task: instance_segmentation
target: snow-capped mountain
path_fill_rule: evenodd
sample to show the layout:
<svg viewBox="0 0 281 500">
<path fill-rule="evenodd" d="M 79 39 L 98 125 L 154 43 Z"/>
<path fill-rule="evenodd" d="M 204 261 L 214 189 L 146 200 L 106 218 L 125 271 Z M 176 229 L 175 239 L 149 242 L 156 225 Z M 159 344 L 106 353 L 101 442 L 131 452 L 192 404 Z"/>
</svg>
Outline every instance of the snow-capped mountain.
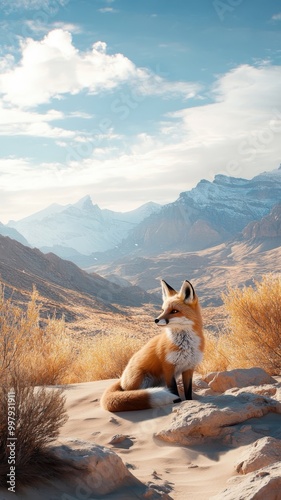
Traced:
<svg viewBox="0 0 281 500">
<path fill-rule="evenodd" d="M 6 226 L 7 230 L 17 230 L 29 243 L 45 252 L 52 251 L 61 257 L 69 259 L 81 265 L 92 266 L 97 256 L 100 262 L 114 259 L 127 254 L 151 255 L 168 251 L 187 251 L 200 250 L 218 244 L 236 236 L 240 232 L 251 222 L 258 221 L 269 213 L 274 206 L 281 202 L 281 168 L 260 174 L 251 179 L 236 178 L 217 174 L 212 182 L 203 179 L 190 191 L 182 192 L 175 202 L 163 206 L 150 202 L 133 211 L 122 213 L 100 208 L 92 202 L 90 196 L 84 197 L 75 204 L 64 206 L 54 204 L 39 212 L 17 222 L 12 221 Z M 104 253 L 101 259 L 101 254 L 108 251 L 108 255 Z"/>
<path fill-rule="evenodd" d="M 134 229 L 123 243 L 120 249 L 122 254 L 138 251 L 141 255 L 158 253 L 171 250 L 190 251 L 203 249 L 215 245 L 235 236 L 248 224 L 253 221 L 259 220 L 270 212 L 274 205 L 281 202 L 281 167 L 279 169 L 263 173 L 250 180 L 230 177 L 223 175 L 216 175 L 213 182 L 202 180 L 192 190 L 181 193 L 179 197 L 175 202 L 163 206 L 161 210 L 144 220 Z"/>
<path fill-rule="evenodd" d="M 126 238 L 130 230 L 140 223 L 143 219 L 159 210 L 161 206 L 151 202 L 144 205 L 133 211 L 122 213 L 100 208 L 92 203 L 90 196 L 85 196 L 75 204 L 64 206 L 54 204 L 39 212 L 16 222 L 11 220 L 7 226 L 15 229 L 21 233 L 31 245 L 46 251 L 52 251 L 65 258 L 69 258 L 77 254 L 89 255 L 94 252 L 101 252 L 119 245 L 122 239 Z"/>
</svg>

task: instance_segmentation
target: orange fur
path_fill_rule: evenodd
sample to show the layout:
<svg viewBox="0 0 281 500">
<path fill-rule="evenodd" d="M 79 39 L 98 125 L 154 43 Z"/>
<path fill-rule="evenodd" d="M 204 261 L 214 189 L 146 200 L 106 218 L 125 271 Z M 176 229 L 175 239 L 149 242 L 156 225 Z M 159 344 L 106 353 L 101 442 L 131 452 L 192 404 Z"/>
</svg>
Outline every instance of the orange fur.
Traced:
<svg viewBox="0 0 281 500">
<path fill-rule="evenodd" d="M 190 282 L 185 281 L 178 293 L 162 280 L 163 304 L 163 311 L 155 321 L 161 327 L 166 327 L 164 332 L 157 335 L 132 356 L 119 381 L 115 383 L 106 390 L 101 399 L 101 404 L 104 409 L 114 412 L 136 410 L 151 408 L 173 403 L 178 401 L 179 395 L 176 383 L 176 377 L 182 375 L 186 400 L 191 398 L 191 388 L 193 371 L 201 358 L 204 347 L 204 340 L 202 328 L 202 320 L 198 298 Z"/>
</svg>

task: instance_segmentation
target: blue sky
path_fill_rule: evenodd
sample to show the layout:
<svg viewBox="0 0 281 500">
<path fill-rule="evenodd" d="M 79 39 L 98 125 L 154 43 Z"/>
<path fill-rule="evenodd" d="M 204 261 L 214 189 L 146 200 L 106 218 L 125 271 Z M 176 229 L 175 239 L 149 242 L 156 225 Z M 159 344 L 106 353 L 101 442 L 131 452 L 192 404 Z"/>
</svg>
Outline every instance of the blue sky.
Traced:
<svg viewBox="0 0 281 500">
<path fill-rule="evenodd" d="M 129 210 L 151 200 L 160 203 L 174 201 L 180 192 L 190 189 L 202 178 L 212 180 L 217 173 L 250 178 L 262 171 L 277 168 L 280 162 L 281 108 L 281 4 L 275 0 L 15 0 L 0 0 L 0 222 L 22 218 L 55 202 L 62 204 L 73 203 L 88 193 L 101 207 L 121 211 Z"/>
</svg>

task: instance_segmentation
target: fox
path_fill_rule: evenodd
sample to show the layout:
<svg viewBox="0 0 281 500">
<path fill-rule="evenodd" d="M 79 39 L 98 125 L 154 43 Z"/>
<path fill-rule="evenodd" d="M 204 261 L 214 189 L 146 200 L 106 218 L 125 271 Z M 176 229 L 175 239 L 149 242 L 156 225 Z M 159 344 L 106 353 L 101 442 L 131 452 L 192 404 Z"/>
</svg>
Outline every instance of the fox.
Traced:
<svg viewBox="0 0 281 500">
<path fill-rule="evenodd" d="M 155 320 L 156 325 L 164 331 L 153 337 L 138 351 L 132 356 L 118 381 L 105 390 L 100 401 L 102 408 L 111 412 L 117 412 L 150 409 L 177 403 L 181 401 L 177 384 L 177 377 L 182 376 L 185 400 L 192 400 L 192 379 L 195 368 L 202 361 L 204 346 L 204 340 L 201 311 L 198 297 L 191 282 L 187 280 L 183 282 L 179 292 L 175 290 L 165 281 L 161 279 L 163 306 L 160 314 Z"/>
</svg>

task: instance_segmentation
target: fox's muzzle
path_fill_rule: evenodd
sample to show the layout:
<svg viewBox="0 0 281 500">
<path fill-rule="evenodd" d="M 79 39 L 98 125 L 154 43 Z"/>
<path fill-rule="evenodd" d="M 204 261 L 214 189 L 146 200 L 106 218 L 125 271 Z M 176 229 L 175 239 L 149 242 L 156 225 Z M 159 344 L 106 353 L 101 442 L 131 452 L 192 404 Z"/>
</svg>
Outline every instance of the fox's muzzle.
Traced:
<svg viewBox="0 0 281 500">
<path fill-rule="evenodd" d="M 163 319 L 156 318 L 155 321 L 155 323 L 159 325 L 159 326 L 166 325 L 169 323 L 169 320 L 165 319 L 161 318 Z"/>
</svg>

